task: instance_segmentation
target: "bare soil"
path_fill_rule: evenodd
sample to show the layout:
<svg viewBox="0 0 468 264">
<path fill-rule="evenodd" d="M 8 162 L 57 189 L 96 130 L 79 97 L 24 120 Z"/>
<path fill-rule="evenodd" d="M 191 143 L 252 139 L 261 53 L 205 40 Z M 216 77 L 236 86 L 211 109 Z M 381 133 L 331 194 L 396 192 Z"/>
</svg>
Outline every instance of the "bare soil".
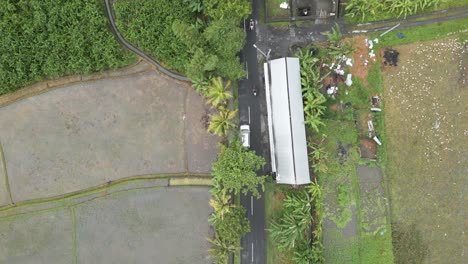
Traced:
<svg viewBox="0 0 468 264">
<path fill-rule="evenodd" d="M 350 73 L 355 77 L 359 77 L 367 87 L 368 84 L 367 77 L 370 69 L 373 63 L 374 63 L 372 59 L 370 59 L 368 55 L 370 51 L 368 45 L 367 47 L 365 42 L 366 36 L 355 36 L 352 40 L 355 48 L 356 48 L 352 55 L 354 60 L 353 67 L 350 67 Z M 366 60 L 369 61 L 366 67 L 365 62 Z"/>
<path fill-rule="evenodd" d="M 377 150 L 377 144 L 372 139 L 366 138 L 362 138 L 360 141 L 360 152 L 361 158 L 373 160 L 376 160 L 377 158 L 377 154 L 376 156 Z"/>
<path fill-rule="evenodd" d="M 466 247 L 462 241 L 467 241 L 464 228 L 466 226 L 464 188 L 466 191 L 466 177 L 468 170 L 468 119 L 467 111 L 468 93 L 466 74 L 468 58 L 467 48 L 460 44 L 456 38 L 423 43 L 417 43 L 395 47 L 400 53 L 399 63 L 397 67 L 384 67 L 385 106 L 385 124 L 388 159 L 386 174 L 389 180 L 391 198 L 392 218 L 396 230 L 393 237 L 396 263 L 464 263 Z M 412 234 L 408 236 L 406 231 L 411 229 Z"/>
</svg>

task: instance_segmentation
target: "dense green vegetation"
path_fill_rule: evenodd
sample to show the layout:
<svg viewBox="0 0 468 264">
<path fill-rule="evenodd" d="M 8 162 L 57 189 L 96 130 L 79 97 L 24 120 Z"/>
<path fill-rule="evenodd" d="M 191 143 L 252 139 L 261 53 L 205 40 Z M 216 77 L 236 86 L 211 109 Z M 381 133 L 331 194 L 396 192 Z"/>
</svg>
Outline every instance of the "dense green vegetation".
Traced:
<svg viewBox="0 0 468 264">
<path fill-rule="evenodd" d="M 210 79 L 215 76 L 236 80 L 242 77 L 244 73 L 237 54 L 243 46 L 245 33 L 239 26 L 240 21 L 250 13 L 250 3 L 246 0 L 228 0 L 221 3 L 217 0 L 198 0 L 194 1 L 184 0 L 165 1 L 161 0 L 151 1 L 139 0 L 135 1 L 125 0 L 116 0 L 115 7 L 118 27 L 126 38 L 140 48 L 150 54 L 168 68 L 184 73 L 192 80 L 199 81 Z"/>
<path fill-rule="evenodd" d="M 8 93 L 28 84 L 48 78 L 56 78 L 64 75 L 77 74 L 85 74 L 126 65 L 135 59 L 132 55 L 125 53 L 108 30 L 108 21 L 104 15 L 101 1 L 59 0 L 35 0 L 25 1 L 3 0 L 0 5 L 0 94 Z"/>
<path fill-rule="evenodd" d="M 468 4 L 468 0 L 349 0 L 346 5 L 346 14 L 348 22 L 358 22 L 382 20 L 397 17 L 404 17 L 419 13 L 437 10 L 438 9 L 443 9 L 452 8 Z"/>
<path fill-rule="evenodd" d="M 172 24 L 176 19 L 190 24 L 195 24 L 196 20 L 196 15 L 188 8 L 185 0 L 173 0 L 169 1 L 161 0 L 152 1 L 140 0 L 116 0 L 114 4 L 114 8 L 116 16 L 116 23 L 118 28 L 122 34 L 127 40 L 155 58 L 159 62 L 170 69 L 183 72 L 185 68 L 185 64 L 189 59 L 189 46 L 177 39 L 172 30 Z"/>
<path fill-rule="evenodd" d="M 222 145 L 220 154 L 212 166 L 213 186 L 211 190 L 212 196 L 210 204 L 214 211 L 209 219 L 215 232 L 215 237 L 208 240 L 213 244 L 209 254 L 215 263 L 223 264 L 227 264 L 229 260 L 229 256 L 239 252 L 241 246 L 239 246 L 241 237 L 250 231 L 250 224 L 246 216 L 244 208 L 232 201 L 230 193 L 236 197 L 241 193 L 252 192 L 255 196 L 259 197 L 258 187 L 264 188 L 265 177 L 257 177 L 256 173 L 265 162 L 263 158 L 256 155 L 254 151 L 249 150 L 241 145 L 238 139 L 234 136 L 227 146 Z"/>
</svg>

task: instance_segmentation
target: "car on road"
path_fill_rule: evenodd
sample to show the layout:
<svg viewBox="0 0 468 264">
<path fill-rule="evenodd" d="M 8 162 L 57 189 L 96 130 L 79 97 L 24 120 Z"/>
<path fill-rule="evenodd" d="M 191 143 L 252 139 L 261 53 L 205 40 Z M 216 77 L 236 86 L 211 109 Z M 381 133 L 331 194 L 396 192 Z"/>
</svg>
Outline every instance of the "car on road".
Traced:
<svg viewBox="0 0 468 264">
<path fill-rule="evenodd" d="M 243 124 L 245 125 L 241 125 L 240 128 L 241 140 L 242 146 L 249 148 L 250 146 L 250 126 L 247 124 Z"/>
</svg>

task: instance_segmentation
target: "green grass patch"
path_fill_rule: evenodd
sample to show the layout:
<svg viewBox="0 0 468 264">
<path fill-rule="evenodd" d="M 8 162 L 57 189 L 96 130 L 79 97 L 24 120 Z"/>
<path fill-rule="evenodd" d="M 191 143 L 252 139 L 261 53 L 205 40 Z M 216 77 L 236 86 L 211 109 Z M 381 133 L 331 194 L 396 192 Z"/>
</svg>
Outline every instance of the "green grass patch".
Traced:
<svg viewBox="0 0 468 264">
<path fill-rule="evenodd" d="M 375 264 L 377 260 L 379 264 L 393 264 L 394 262 L 391 232 L 389 232 L 391 226 L 389 226 L 383 231 L 379 232 L 375 234 L 361 234 L 359 240 L 359 245 L 360 259 L 362 264 Z"/>
<path fill-rule="evenodd" d="M 118 43 L 108 29 L 108 21 L 104 14 L 103 2 L 96 0 L 91 1 L 71 0 L 49 0 L 11 1 L 2 1 L 0 8 L 0 61 L 0 95 L 14 91 L 22 87 L 38 81 L 74 74 L 86 74 L 120 67 L 130 64 L 135 60 L 135 56 L 125 51 Z"/>
<path fill-rule="evenodd" d="M 378 48 L 390 46 L 399 45 L 423 41 L 426 41 L 435 39 L 444 38 L 452 34 L 459 32 L 462 34 L 459 34 L 460 38 L 467 39 L 468 35 L 467 28 L 468 30 L 468 18 L 459 19 L 443 22 L 435 23 L 404 29 L 396 29 L 381 37 L 378 36 L 382 33 L 373 33 L 370 38 L 379 37 L 379 43 L 375 45 L 375 50 L 378 50 Z M 396 35 L 400 32 L 404 34 L 404 38 L 400 39 Z"/>
<path fill-rule="evenodd" d="M 207 178 L 197 178 L 188 177 L 184 178 L 170 178 L 169 183 L 170 186 L 186 186 L 197 185 L 210 186 L 213 184 L 212 183 L 211 179 Z"/>
<path fill-rule="evenodd" d="M 280 18 L 289 17 L 290 11 L 289 9 L 284 9 L 280 8 L 280 4 L 286 1 L 282 0 L 265 0 L 266 2 L 266 6 L 267 14 L 268 18 Z"/>
</svg>

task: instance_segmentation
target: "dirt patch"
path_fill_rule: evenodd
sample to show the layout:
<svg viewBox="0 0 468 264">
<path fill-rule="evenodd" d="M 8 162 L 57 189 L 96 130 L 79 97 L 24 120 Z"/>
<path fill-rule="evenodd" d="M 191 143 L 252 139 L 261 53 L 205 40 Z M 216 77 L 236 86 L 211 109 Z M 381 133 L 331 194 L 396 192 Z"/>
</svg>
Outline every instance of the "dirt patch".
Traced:
<svg viewBox="0 0 468 264">
<path fill-rule="evenodd" d="M 388 161 L 386 173 L 389 180 L 392 205 L 392 221 L 404 227 L 414 226 L 421 234 L 420 244 L 427 245 L 428 251 L 423 263 L 463 263 L 464 245 L 460 242 L 465 239 L 464 230 L 465 217 L 463 213 L 466 207 L 463 196 L 466 180 L 466 171 L 468 167 L 468 118 L 467 111 L 468 91 L 466 83 L 460 82 L 460 77 L 467 67 L 467 48 L 462 46 L 456 38 L 393 47 L 400 52 L 398 67 L 387 67 L 384 72 L 386 141 Z M 396 248 L 418 246 L 408 239 L 412 236 L 394 236 Z M 406 259 L 406 263 L 421 263 L 419 259 Z M 394 258 L 399 259 L 406 257 L 396 250 Z"/>
<path fill-rule="evenodd" d="M 360 154 L 361 158 L 373 160 L 376 160 L 377 158 L 377 154 L 376 156 L 377 150 L 377 146 L 376 142 L 371 139 L 366 138 L 362 138 L 360 141 Z"/>
<path fill-rule="evenodd" d="M 351 39 L 356 49 L 352 54 L 354 61 L 353 67 L 350 67 L 350 73 L 354 76 L 352 77 L 357 77 L 361 79 L 363 83 L 367 86 L 368 82 L 367 77 L 372 64 L 372 59 L 369 58 L 369 49 L 366 43 L 366 36 L 356 36 Z M 365 65 L 367 60 L 369 62 Z"/>
</svg>

